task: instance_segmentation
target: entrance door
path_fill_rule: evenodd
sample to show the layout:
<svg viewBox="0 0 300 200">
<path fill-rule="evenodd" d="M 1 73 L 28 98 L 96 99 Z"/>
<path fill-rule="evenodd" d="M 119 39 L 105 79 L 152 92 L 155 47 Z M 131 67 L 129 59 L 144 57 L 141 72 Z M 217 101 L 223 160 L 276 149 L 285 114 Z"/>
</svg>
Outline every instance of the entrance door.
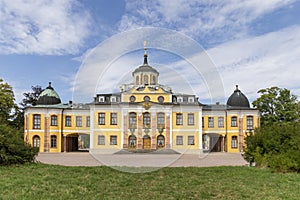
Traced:
<svg viewBox="0 0 300 200">
<path fill-rule="evenodd" d="M 146 149 L 150 149 L 151 147 L 151 139 L 149 135 L 145 135 L 143 138 L 143 148 Z"/>
</svg>

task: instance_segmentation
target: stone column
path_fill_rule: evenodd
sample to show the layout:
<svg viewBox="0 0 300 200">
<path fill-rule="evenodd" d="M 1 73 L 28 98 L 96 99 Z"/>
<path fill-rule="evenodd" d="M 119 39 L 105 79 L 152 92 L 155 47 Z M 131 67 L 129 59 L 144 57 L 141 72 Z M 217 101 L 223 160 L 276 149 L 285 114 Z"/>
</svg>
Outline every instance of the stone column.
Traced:
<svg viewBox="0 0 300 200">
<path fill-rule="evenodd" d="M 138 132 L 137 139 L 137 149 L 142 149 L 143 147 L 143 141 L 142 130 L 143 126 L 142 115 L 140 112 L 137 116 L 137 128 Z"/>
<path fill-rule="evenodd" d="M 50 120 L 49 116 L 45 116 L 44 131 L 44 152 L 49 152 L 50 146 L 50 137 L 49 128 L 50 130 L 49 124 L 49 120 Z"/>
<path fill-rule="evenodd" d="M 170 115 L 167 115 L 166 118 L 166 136 L 165 140 L 166 138 L 165 144 L 166 142 L 166 149 L 170 149 L 171 148 L 170 143 L 172 139 L 170 136 L 170 126 L 171 122 L 170 119 Z"/>
<path fill-rule="evenodd" d="M 157 137 L 156 133 L 157 129 L 157 119 L 155 111 L 154 113 L 151 113 L 151 127 L 152 131 L 151 142 L 151 149 L 156 149 L 157 147 Z"/>
<path fill-rule="evenodd" d="M 63 142 L 64 148 L 64 152 L 66 152 L 67 144 L 67 136 L 65 135 L 63 135 Z"/>
<path fill-rule="evenodd" d="M 123 148 L 128 148 L 128 127 L 129 129 L 128 125 L 129 121 L 128 116 L 128 114 L 127 114 L 123 116 L 124 121 L 124 125 L 123 128 L 124 126 L 123 139 Z"/>
<path fill-rule="evenodd" d="M 221 152 L 224 152 L 224 146 L 225 144 L 224 140 L 224 136 L 222 134 L 221 138 L 222 136 L 221 143 Z"/>
<path fill-rule="evenodd" d="M 242 152 L 243 150 L 243 143 L 244 139 L 243 132 L 243 118 L 239 118 L 239 125 L 238 123 L 239 127 L 239 132 L 238 143 L 239 151 Z"/>
</svg>

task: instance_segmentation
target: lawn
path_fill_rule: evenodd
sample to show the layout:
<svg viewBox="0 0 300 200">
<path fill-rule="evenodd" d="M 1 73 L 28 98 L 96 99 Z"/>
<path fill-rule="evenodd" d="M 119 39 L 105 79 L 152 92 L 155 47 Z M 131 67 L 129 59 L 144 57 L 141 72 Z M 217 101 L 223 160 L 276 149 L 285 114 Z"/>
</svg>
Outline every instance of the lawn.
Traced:
<svg viewBox="0 0 300 200">
<path fill-rule="evenodd" d="M 164 168 L 147 173 L 135 174 L 123 172 L 104 166 L 96 167 L 69 167 L 53 165 L 39 164 L 30 164 L 10 167 L 0 166 L 0 199 L 98 199 L 185 199 L 299 199 L 300 183 L 300 174 L 292 173 L 275 173 L 267 169 L 259 169 L 252 167 L 221 167 L 199 168 L 194 167 Z"/>
</svg>

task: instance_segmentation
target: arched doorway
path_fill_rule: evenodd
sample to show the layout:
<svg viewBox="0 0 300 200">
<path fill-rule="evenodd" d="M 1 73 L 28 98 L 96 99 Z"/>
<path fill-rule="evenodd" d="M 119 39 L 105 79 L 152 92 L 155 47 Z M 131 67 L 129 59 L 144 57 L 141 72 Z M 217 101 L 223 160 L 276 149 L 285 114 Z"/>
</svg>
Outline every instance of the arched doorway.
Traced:
<svg viewBox="0 0 300 200">
<path fill-rule="evenodd" d="M 219 134 L 213 133 L 203 134 L 203 149 L 204 151 L 215 152 L 221 152 L 222 150 L 222 136 Z"/>
<path fill-rule="evenodd" d="M 159 135 L 157 138 L 157 148 L 164 148 L 165 144 L 165 137 L 163 135 Z"/>
<path fill-rule="evenodd" d="M 35 147 L 39 148 L 40 146 L 40 137 L 38 135 L 34 135 L 36 136 L 33 136 L 32 142 L 32 146 Z"/>
<path fill-rule="evenodd" d="M 135 149 L 136 147 L 136 136 L 134 135 L 130 135 L 128 138 L 128 147 L 132 149 Z"/>
<path fill-rule="evenodd" d="M 151 147 L 151 137 L 149 135 L 145 135 L 143 138 L 143 148 L 146 149 L 150 149 Z"/>
</svg>

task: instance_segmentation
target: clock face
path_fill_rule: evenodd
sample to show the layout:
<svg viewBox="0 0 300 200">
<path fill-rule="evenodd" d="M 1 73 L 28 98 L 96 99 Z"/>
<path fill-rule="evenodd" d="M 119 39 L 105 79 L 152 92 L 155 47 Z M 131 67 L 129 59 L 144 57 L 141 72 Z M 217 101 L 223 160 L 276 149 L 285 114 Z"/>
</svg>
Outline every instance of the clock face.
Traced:
<svg viewBox="0 0 300 200">
<path fill-rule="evenodd" d="M 136 98 L 135 96 L 130 96 L 130 102 L 135 102 Z"/>
<path fill-rule="evenodd" d="M 165 102 L 164 101 L 164 97 L 163 96 L 159 96 L 158 98 L 158 102 L 161 103 Z"/>
<path fill-rule="evenodd" d="M 144 99 L 144 101 L 150 101 L 150 97 L 149 96 L 145 96 Z"/>
</svg>

